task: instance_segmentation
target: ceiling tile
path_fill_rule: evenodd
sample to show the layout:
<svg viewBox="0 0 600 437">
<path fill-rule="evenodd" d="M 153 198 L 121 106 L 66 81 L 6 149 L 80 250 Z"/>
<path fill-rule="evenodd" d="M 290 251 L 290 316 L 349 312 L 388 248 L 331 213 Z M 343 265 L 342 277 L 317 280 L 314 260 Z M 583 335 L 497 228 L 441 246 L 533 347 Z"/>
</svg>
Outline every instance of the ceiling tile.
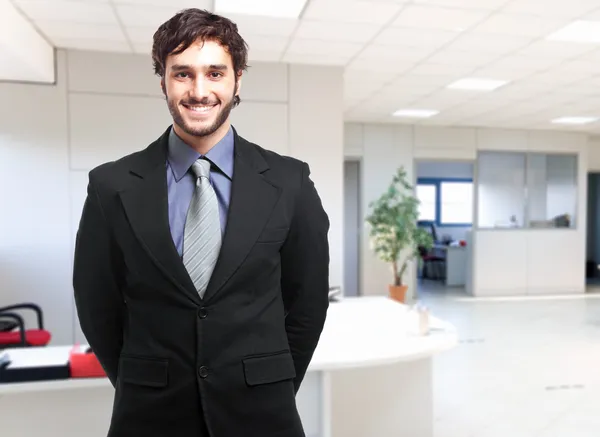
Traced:
<svg viewBox="0 0 600 437">
<path fill-rule="evenodd" d="M 213 10 L 213 0 L 110 0 L 116 4 L 130 4 L 148 6 L 146 5 L 154 6 L 175 7 L 180 9 L 189 8 L 196 8 L 209 10 Z"/>
<path fill-rule="evenodd" d="M 378 44 L 395 45 L 411 47 L 421 47 L 425 48 L 436 49 L 451 41 L 461 33 L 449 31 L 421 29 L 415 29 L 392 27 L 388 27 L 381 32 L 372 42 Z"/>
<path fill-rule="evenodd" d="M 369 24 L 356 24 L 340 23 L 320 21 L 310 21 L 302 21 L 297 30 L 295 36 L 299 38 L 314 39 L 321 39 L 324 41 L 336 41 L 356 43 L 365 43 L 373 38 L 380 31 L 380 26 Z"/>
<path fill-rule="evenodd" d="M 291 54 L 308 55 L 312 54 L 320 56 L 323 55 L 327 55 L 345 57 L 349 57 L 353 56 L 360 51 L 363 46 L 362 44 L 355 43 L 333 42 L 326 42 L 319 40 L 295 38 L 288 47 L 287 54 Z"/>
<path fill-rule="evenodd" d="M 251 68 L 253 62 L 279 62 L 283 54 L 283 51 L 277 51 L 255 50 L 251 50 L 248 55 L 250 66 Z"/>
<path fill-rule="evenodd" d="M 168 20 L 179 11 L 179 7 L 168 7 L 148 6 L 125 4 L 117 4 L 115 7 L 122 22 L 125 26 L 144 27 L 152 27 L 156 30 L 159 26 Z"/>
<path fill-rule="evenodd" d="M 458 9 L 428 6 L 418 6 L 409 6 L 402 11 L 392 25 L 397 26 L 411 28 L 430 29 L 456 31 L 467 29 L 481 21 L 489 14 L 484 11 Z"/>
<path fill-rule="evenodd" d="M 102 3 L 75 1 L 65 1 L 61 0 L 51 1 L 23 0 L 18 3 L 18 7 L 33 21 L 54 21 L 102 24 L 118 24 L 112 8 L 108 3 Z"/>
<path fill-rule="evenodd" d="M 418 65 L 409 72 L 413 75 L 434 76 L 446 76 L 451 80 L 454 78 L 459 78 L 468 75 L 473 71 L 473 67 L 456 63 L 436 64 L 428 61 Z"/>
<path fill-rule="evenodd" d="M 347 68 L 344 72 L 344 78 L 345 82 L 355 82 L 368 84 L 371 83 L 385 83 L 390 81 L 397 77 L 398 73 L 393 72 L 386 69 L 363 69 Z"/>
<path fill-rule="evenodd" d="M 534 37 L 544 37 L 562 27 L 570 20 L 566 19 L 545 18 L 529 15 L 499 13 L 492 16 L 474 28 L 473 32 L 479 33 L 496 34 L 513 36 Z"/>
<path fill-rule="evenodd" d="M 271 35 L 275 36 L 288 37 L 292 35 L 299 24 L 299 20 L 287 18 L 261 17 L 232 14 L 227 14 L 227 17 L 231 19 L 238 27 L 238 31 L 243 38 L 246 34 L 261 35 Z"/>
<path fill-rule="evenodd" d="M 125 53 L 133 52 L 132 51 L 128 43 L 123 38 L 123 41 L 98 40 L 92 39 L 76 38 L 74 39 L 64 38 L 66 39 L 57 39 L 55 43 L 57 48 L 65 48 L 82 50 L 99 51 Z"/>
<path fill-rule="evenodd" d="M 469 52 L 450 50 L 441 50 L 427 59 L 427 62 L 434 64 L 454 65 L 467 66 L 473 68 L 477 68 L 482 67 L 495 61 L 498 59 L 498 55 L 488 54 L 476 54 Z"/>
<path fill-rule="evenodd" d="M 333 56 L 325 55 L 311 55 L 289 54 L 290 53 L 283 55 L 282 62 L 301 64 L 320 65 L 332 65 L 343 66 L 349 62 L 350 57 Z"/>
<path fill-rule="evenodd" d="M 384 63 L 391 63 L 398 62 L 405 63 L 410 62 L 415 63 L 422 60 L 430 55 L 434 51 L 431 49 L 417 48 L 393 46 L 392 45 L 370 44 L 360 53 L 359 57 L 365 60 L 369 60 L 383 64 L 376 67 L 377 68 L 383 67 Z"/>
<path fill-rule="evenodd" d="M 586 0 L 566 1 L 560 0 L 556 1 L 542 0 L 512 0 L 503 8 L 503 12 L 535 15 L 536 16 L 568 19 L 578 17 L 599 7 L 597 0 Z"/>
<path fill-rule="evenodd" d="M 42 33 L 48 37 L 51 41 L 65 39 L 71 39 L 82 38 L 102 40 L 120 41 L 124 41 L 124 35 L 120 26 L 107 24 L 75 23 L 68 23 L 56 21 L 38 21 L 36 24 Z"/>
<path fill-rule="evenodd" d="M 441 6 L 452 7 L 470 9 L 478 9 L 492 11 L 490 10 L 495 10 L 510 0 L 414 0 L 415 5 L 416 4 L 434 5 Z"/>
<path fill-rule="evenodd" d="M 541 40 L 535 42 L 517 52 L 519 54 L 527 56 L 546 57 L 558 57 L 564 59 L 573 58 L 582 55 L 586 53 L 590 53 L 596 49 L 593 45 L 581 44 L 576 44 L 564 42 Z"/>
<path fill-rule="evenodd" d="M 289 38 L 285 37 L 270 36 L 262 35 L 247 34 L 243 37 L 248 45 L 248 50 L 250 54 L 255 51 L 264 52 L 277 52 L 282 53 L 286 47 L 289 42 Z"/>
<path fill-rule="evenodd" d="M 548 69 L 561 63 L 563 59 L 557 58 L 538 57 L 519 55 L 509 55 L 487 66 L 488 69 L 508 70 L 512 69 L 519 70 L 524 70 L 534 72 Z"/>
<path fill-rule="evenodd" d="M 504 55 L 525 47 L 533 41 L 533 38 L 508 36 L 488 34 L 477 34 L 471 32 L 461 35 L 446 48 L 451 50 L 471 52 L 476 53 Z"/>
<path fill-rule="evenodd" d="M 152 43 L 135 42 L 134 44 L 133 42 L 134 51 L 136 54 L 151 55 L 152 51 Z"/>
<path fill-rule="evenodd" d="M 310 2 L 303 15 L 304 19 L 336 22 L 355 23 L 385 24 L 402 9 L 402 5 L 398 3 L 388 2 L 371 2 L 351 0 L 350 1 L 338 0 L 322 0 L 318 1 Z"/>
<path fill-rule="evenodd" d="M 130 26 L 125 28 L 125 30 L 130 41 L 137 43 L 152 44 L 153 40 L 153 36 L 156 31 L 156 28 L 147 26 L 146 27 Z"/>
</svg>

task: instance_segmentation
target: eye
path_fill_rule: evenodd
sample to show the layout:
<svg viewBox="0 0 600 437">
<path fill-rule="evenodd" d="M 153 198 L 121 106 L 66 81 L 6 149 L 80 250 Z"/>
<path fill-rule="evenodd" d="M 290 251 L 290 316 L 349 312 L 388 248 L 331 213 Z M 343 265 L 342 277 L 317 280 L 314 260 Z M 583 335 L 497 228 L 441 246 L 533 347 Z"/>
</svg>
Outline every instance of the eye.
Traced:
<svg viewBox="0 0 600 437">
<path fill-rule="evenodd" d="M 189 77 L 188 73 L 184 72 L 181 72 L 176 74 L 176 77 L 181 78 L 185 78 Z"/>
<path fill-rule="evenodd" d="M 210 73 L 211 78 L 216 79 L 217 79 L 223 76 L 224 75 L 220 72 L 216 71 Z"/>
</svg>

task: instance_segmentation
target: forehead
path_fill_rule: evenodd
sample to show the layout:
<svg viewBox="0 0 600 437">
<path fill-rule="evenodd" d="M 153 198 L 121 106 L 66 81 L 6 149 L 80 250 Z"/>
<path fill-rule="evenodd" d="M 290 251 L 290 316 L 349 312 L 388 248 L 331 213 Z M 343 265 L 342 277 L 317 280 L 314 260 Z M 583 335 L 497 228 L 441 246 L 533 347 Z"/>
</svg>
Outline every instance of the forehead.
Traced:
<svg viewBox="0 0 600 437">
<path fill-rule="evenodd" d="M 205 66 L 217 64 L 224 64 L 232 68 L 232 59 L 226 48 L 216 41 L 210 40 L 205 41 L 197 40 L 181 53 L 168 56 L 167 61 L 167 67 L 176 63 L 179 64 L 186 63 L 184 64 L 200 68 Z"/>
</svg>

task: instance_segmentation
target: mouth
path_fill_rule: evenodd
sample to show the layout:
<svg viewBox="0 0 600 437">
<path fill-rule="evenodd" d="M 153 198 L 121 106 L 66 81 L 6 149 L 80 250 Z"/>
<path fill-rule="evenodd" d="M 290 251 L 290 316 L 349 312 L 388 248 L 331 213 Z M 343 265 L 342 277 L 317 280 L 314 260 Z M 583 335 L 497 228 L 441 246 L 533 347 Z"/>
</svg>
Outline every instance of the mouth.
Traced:
<svg viewBox="0 0 600 437">
<path fill-rule="evenodd" d="M 196 116 L 200 115 L 204 115 L 209 114 L 211 110 L 217 106 L 217 104 L 202 105 L 198 105 L 182 104 L 190 113 L 196 115 Z"/>
</svg>

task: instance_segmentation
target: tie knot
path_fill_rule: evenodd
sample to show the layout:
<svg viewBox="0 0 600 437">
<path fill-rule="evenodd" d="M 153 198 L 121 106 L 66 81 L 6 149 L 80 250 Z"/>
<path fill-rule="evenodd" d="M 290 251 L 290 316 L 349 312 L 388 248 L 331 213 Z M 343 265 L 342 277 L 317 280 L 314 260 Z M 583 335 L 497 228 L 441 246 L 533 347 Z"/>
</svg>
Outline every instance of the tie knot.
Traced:
<svg viewBox="0 0 600 437">
<path fill-rule="evenodd" d="M 201 158 L 197 160 L 192 164 L 192 170 L 197 178 L 205 177 L 204 178 L 210 179 L 210 173 L 211 163 L 207 160 Z"/>
</svg>

